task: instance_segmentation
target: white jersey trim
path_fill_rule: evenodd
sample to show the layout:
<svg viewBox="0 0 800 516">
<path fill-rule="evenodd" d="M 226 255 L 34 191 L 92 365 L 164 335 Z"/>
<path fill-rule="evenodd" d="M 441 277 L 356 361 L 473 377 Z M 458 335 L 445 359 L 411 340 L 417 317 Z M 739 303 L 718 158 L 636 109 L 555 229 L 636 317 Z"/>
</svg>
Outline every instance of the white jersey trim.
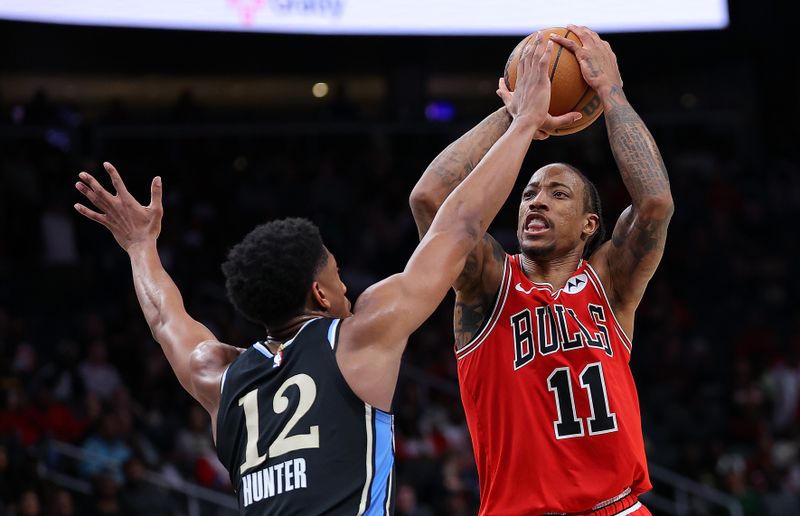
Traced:
<svg viewBox="0 0 800 516">
<path fill-rule="evenodd" d="M 323 317 L 316 317 L 305 322 L 293 337 L 285 342 L 283 345 L 284 350 L 290 346 L 297 338 L 304 329 L 311 323 Z"/>
<path fill-rule="evenodd" d="M 616 516 L 625 516 L 631 514 L 641 508 L 642 508 L 642 506 L 641 502 L 637 501 L 635 504 L 621 512 L 617 513 Z"/>
<path fill-rule="evenodd" d="M 481 345 L 491 333 L 502 313 L 505 303 L 507 299 L 511 281 L 512 273 L 509 256 L 507 254 L 504 261 L 504 267 L 502 280 L 495 302 L 493 310 L 489 318 L 487 323 L 479 333 L 469 342 L 464 346 L 454 351 L 458 361 L 471 353 Z"/>
<path fill-rule="evenodd" d="M 586 264 L 586 270 L 590 272 L 588 276 L 598 292 L 602 295 L 615 323 L 615 330 L 629 353 L 632 353 L 632 341 L 622 327 L 618 320 L 599 276 L 588 262 Z"/>
<path fill-rule="evenodd" d="M 220 383 L 220 394 L 222 394 L 224 386 L 225 381 L 227 376 L 227 373 L 229 369 L 231 364 L 229 364 L 222 373 Z"/>
<path fill-rule="evenodd" d="M 372 407 L 366 403 L 365 404 L 366 438 L 366 474 L 365 483 L 362 491 L 359 509 L 357 515 L 359 516 L 364 514 L 367 508 L 368 499 L 372 482 L 373 472 L 372 464 L 373 446 Z"/>
<path fill-rule="evenodd" d="M 592 507 L 592 511 L 596 511 L 614 503 L 628 496 L 632 491 L 630 487 L 628 487 L 621 493 L 616 496 L 604 501 L 599 503 Z"/>
<path fill-rule="evenodd" d="M 331 349 L 335 349 L 336 341 L 336 331 L 342 319 L 336 319 L 330 324 L 327 336 Z"/>
<path fill-rule="evenodd" d="M 522 253 L 515 255 L 517 259 L 516 262 L 521 274 L 531 286 L 531 288 L 527 289 L 522 288 L 522 284 L 518 283 L 515 287 L 517 290 L 525 294 L 530 294 L 533 290 L 549 292 L 554 301 L 558 299 L 560 295 L 564 290 L 564 286 L 558 289 L 555 289 L 552 284 L 545 282 L 536 282 L 527 277 L 527 276 L 522 265 Z M 575 270 L 577 272 L 585 261 L 581 258 Z"/>
<path fill-rule="evenodd" d="M 260 342 L 256 342 L 253 346 L 254 348 L 262 354 L 269 359 L 273 359 L 274 357 L 273 353 L 269 351 L 269 350 L 265 345 Z"/>
</svg>

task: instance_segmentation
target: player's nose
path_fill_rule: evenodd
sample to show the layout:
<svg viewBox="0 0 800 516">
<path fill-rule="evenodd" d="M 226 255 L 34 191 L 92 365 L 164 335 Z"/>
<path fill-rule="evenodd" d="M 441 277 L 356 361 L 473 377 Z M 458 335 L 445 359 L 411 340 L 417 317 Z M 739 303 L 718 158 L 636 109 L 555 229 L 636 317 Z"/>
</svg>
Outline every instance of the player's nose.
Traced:
<svg viewBox="0 0 800 516">
<path fill-rule="evenodd" d="M 529 207 L 532 209 L 546 210 L 549 206 L 546 191 L 542 190 L 535 195 L 529 199 Z"/>
</svg>

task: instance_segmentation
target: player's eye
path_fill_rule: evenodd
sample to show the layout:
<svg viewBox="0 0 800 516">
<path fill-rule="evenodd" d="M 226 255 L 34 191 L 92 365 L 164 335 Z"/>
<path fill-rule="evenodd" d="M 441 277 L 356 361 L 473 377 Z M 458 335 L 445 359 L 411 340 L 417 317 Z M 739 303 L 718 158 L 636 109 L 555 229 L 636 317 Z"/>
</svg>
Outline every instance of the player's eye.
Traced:
<svg viewBox="0 0 800 516">
<path fill-rule="evenodd" d="M 559 191 L 555 191 L 553 195 L 557 198 L 566 198 L 569 196 L 565 193 L 567 192 Z"/>
</svg>

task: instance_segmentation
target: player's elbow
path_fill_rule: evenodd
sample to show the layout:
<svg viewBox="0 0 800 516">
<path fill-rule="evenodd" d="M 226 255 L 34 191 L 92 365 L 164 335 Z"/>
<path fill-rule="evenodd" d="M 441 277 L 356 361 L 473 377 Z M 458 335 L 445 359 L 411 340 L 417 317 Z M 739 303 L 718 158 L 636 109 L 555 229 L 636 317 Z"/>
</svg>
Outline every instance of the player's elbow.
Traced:
<svg viewBox="0 0 800 516">
<path fill-rule="evenodd" d="M 674 202 L 670 193 L 668 192 L 662 195 L 651 196 L 641 202 L 637 209 L 638 215 L 642 218 L 668 222 L 674 213 Z"/>
<path fill-rule="evenodd" d="M 418 215 L 425 215 L 432 218 L 438 210 L 441 204 L 430 191 L 423 188 L 418 184 L 412 191 L 409 198 L 409 202 L 412 212 L 415 216 L 416 219 Z"/>
</svg>

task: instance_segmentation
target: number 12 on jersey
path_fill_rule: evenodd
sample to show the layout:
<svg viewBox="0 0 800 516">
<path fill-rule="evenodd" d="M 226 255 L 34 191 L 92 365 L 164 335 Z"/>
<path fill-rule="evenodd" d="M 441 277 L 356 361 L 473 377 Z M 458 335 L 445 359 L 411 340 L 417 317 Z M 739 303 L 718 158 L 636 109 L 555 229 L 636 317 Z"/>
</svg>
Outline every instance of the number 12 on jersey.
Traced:
<svg viewBox="0 0 800 516">
<path fill-rule="evenodd" d="M 258 402 L 257 398 L 258 390 L 254 389 L 239 399 L 239 404 L 244 410 L 247 440 L 245 451 L 245 459 L 240 468 L 240 474 L 266 461 L 267 457 L 276 457 L 298 449 L 319 448 L 319 425 L 310 426 L 308 433 L 288 436 L 289 433 L 303 416 L 307 413 L 315 401 L 317 389 L 314 380 L 307 374 L 297 374 L 287 379 L 276 392 L 273 399 L 273 409 L 276 414 L 280 414 L 286 411 L 289 405 L 289 400 L 285 395 L 288 388 L 293 385 L 299 389 L 299 400 L 297 408 L 274 441 L 268 448 L 268 454 L 259 455 L 258 448 L 258 439 L 260 435 Z"/>
<path fill-rule="evenodd" d="M 576 417 L 575 399 L 569 366 L 554 369 L 547 379 L 548 389 L 554 393 L 558 415 L 558 419 L 553 423 L 556 439 L 562 439 L 585 436 L 583 419 Z M 608 397 L 601 362 L 596 362 L 588 365 L 583 369 L 579 376 L 581 387 L 587 391 L 592 416 L 588 419 L 589 435 L 595 435 L 618 431 L 616 414 L 610 412 Z"/>
</svg>

